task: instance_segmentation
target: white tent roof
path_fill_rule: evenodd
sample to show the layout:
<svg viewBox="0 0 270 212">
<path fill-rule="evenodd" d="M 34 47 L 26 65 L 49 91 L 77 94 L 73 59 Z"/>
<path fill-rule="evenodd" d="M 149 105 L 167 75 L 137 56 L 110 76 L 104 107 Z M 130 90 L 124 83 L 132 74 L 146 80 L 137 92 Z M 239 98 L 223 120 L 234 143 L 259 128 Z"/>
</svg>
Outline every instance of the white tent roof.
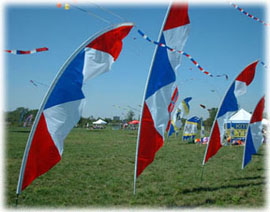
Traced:
<svg viewBox="0 0 270 212">
<path fill-rule="evenodd" d="M 269 120 L 265 119 L 262 120 L 262 125 L 268 126 L 269 124 Z"/>
<path fill-rule="evenodd" d="M 108 123 L 100 119 L 95 122 L 91 122 L 94 124 L 106 124 Z"/>
<path fill-rule="evenodd" d="M 234 114 L 234 115 L 229 118 L 228 122 L 245 123 L 249 123 L 251 116 L 251 114 L 243 109 L 240 109 L 239 111 Z"/>
</svg>

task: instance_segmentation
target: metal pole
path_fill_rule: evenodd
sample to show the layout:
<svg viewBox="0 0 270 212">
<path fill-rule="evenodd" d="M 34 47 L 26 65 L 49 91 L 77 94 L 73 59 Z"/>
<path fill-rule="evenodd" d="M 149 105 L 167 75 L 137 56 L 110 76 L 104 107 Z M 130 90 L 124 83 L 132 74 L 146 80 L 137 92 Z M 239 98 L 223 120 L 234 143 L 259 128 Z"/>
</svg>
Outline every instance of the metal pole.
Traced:
<svg viewBox="0 0 270 212">
<path fill-rule="evenodd" d="M 152 59 L 151 65 L 149 71 L 150 69 L 148 76 L 144 91 L 143 99 L 142 103 L 142 107 L 141 112 L 140 121 L 138 129 L 137 142 L 136 149 L 135 160 L 134 177 L 134 196 L 136 193 L 136 187 L 137 171 L 138 153 L 140 141 L 140 135 L 141 129 L 142 119 L 144 108 L 144 104 L 147 90 L 150 78 L 152 71 L 152 67 L 156 57 L 156 53 L 159 46 L 156 45 L 154 55 Z M 168 16 L 171 5 L 172 4 L 170 4 L 167 10 L 166 16 L 164 18 L 162 26 L 159 34 L 159 38 L 158 40 L 160 41 L 164 26 Z"/>
</svg>

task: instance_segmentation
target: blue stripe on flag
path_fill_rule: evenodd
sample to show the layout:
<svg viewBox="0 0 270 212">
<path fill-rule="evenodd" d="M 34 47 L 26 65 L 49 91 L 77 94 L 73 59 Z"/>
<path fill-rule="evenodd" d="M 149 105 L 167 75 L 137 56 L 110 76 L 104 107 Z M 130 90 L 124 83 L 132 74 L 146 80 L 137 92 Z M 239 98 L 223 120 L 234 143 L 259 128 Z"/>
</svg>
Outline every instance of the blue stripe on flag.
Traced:
<svg viewBox="0 0 270 212">
<path fill-rule="evenodd" d="M 195 116 L 187 120 L 190 122 L 192 122 L 199 123 L 200 119 L 199 117 Z"/>
<path fill-rule="evenodd" d="M 144 36 L 144 33 L 139 29 L 138 28 L 138 33 L 142 36 Z"/>
<path fill-rule="evenodd" d="M 146 94 L 146 99 L 151 96 L 158 90 L 167 85 L 175 81 L 176 80 L 176 76 L 174 71 L 170 63 L 168 56 L 167 49 L 159 46 L 157 50 L 155 59 L 153 63 L 151 76 L 150 77 Z M 164 35 L 162 34 L 160 42 L 165 43 Z"/>
<path fill-rule="evenodd" d="M 252 155 L 252 154 L 256 154 L 256 151 L 254 146 L 252 137 L 250 127 L 248 130 L 247 140 L 246 141 L 245 148 L 244 163 L 244 167 L 251 161 Z"/>
<path fill-rule="evenodd" d="M 168 136 L 170 136 L 175 132 L 174 125 L 171 123 L 168 134 Z"/>
<path fill-rule="evenodd" d="M 44 109 L 46 109 L 50 107 L 68 102 L 77 100 L 85 98 L 84 97 L 84 95 L 82 91 L 83 77 L 82 71 L 83 69 L 85 53 L 83 49 L 71 62 L 62 75 L 57 83 L 48 100 L 46 104 Z"/>
<path fill-rule="evenodd" d="M 235 87 L 235 82 L 234 82 L 227 93 L 221 106 L 219 113 L 217 117 L 218 118 L 222 116 L 228 112 L 235 111 L 239 110 L 238 109 L 238 105 L 236 97 L 234 93 Z"/>
</svg>

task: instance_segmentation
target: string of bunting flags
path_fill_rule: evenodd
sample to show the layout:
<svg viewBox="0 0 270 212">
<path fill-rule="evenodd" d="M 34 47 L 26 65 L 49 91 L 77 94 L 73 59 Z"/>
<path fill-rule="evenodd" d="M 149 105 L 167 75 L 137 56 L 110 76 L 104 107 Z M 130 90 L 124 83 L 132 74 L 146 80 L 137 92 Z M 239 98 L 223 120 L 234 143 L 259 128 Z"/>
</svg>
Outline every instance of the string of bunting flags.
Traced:
<svg viewBox="0 0 270 212">
<path fill-rule="evenodd" d="M 252 19 L 261 23 L 266 26 L 270 26 L 270 24 L 265 22 L 262 20 L 258 18 L 247 12 L 243 9 L 239 7 L 239 6 L 235 4 L 230 2 L 230 3 L 234 8 L 238 10 L 245 15 Z"/>
<path fill-rule="evenodd" d="M 191 57 L 191 55 L 186 53 L 186 52 L 179 50 L 174 49 L 170 47 L 163 43 L 155 41 L 149 38 L 142 30 L 138 29 L 137 31 L 145 40 L 149 41 L 149 42 L 154 44 L 168 49 L 169 50 L 173 52 L 177 52 L 186 57 L 203 73 L 211 77 L 221 77 L 225 76 L 226 80 L 228 80 L 228 76 L 227 74 L 215 75 L 214 75 L 207 71 L 199 65 L 197 61 L 193 60 L 195 59 Z"/>
<path fill-rule="evenodd" d="M 33 50 L 5 50 L 5 52 L 17 55 L 24 54 L 31 54 L 39 52 L 48 51 L 48 48 L 47 47 L 43 47 L 41 48 L 37 48 Z"/>
</svg>

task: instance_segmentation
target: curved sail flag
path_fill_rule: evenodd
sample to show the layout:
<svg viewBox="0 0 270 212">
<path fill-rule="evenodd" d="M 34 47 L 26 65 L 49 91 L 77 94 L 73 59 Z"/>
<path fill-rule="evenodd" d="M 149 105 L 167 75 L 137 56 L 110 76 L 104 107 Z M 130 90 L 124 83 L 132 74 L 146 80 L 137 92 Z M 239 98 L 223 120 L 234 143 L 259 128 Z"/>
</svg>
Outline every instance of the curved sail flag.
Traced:
<svg viewBox="0 0 270 212">
<path fill-rule="evenodd" d="M 181 119 L 186 117 L 189 113 L 190 107 L 189 102 L 192 98 L 193 97 L 188 97 L 183 100 L 182 101 L 177 109 L 173 111 L 172 118 L 173 116 L 171 123 L 169 127 L 168 133 L 168 137 L 170 137 L 174 132 L 178 133 L 182 125 L 182 123 Z"/>
<path fill-rule="evenodd" d="M 263 114 L 265 101 L 264 95 L 260 100 L 255 108 L 248 127 L 248 131 L 247 132 L 245 142 L 246 140 L 245 147 L 243 157 L 242 169 L 251 161 L 252 155 L 257 153 L 259 148 L 263 142 L 262 127 Z"/>
<path fill-rule="evenodd" d="M 134 187 L 134 191 L 135 193 L 136 179 L 149 164 L 154 160 L 155 154 L 161 147 L 163 145 L 164 135 L 169 119 L 169 114 L 168 107 L 171 102 L 172 93 L 175 86 L 176 74 L 176 70 L 180 65 L 181 55 L 160 46 L 156 46 L 156 48 L 149 74 L 143 101 L 142 115 L 138 132 L 136 157 L 135 162 Z M 159 37 L 160 42 L 178 49 L 183 49 L 187 39 L 189 31 L 188 4 L 173 4 L 169 7 L 166 19 Z"/>
<path fill-rule="evenodd" d="M 221 143 L 223 138 L 224 132 L 224 121 L 230 117 L 233 113 L 239 109 L 238 102 L 237 98 L 242 95 L 246 93 L 248 85 L 252 82 L 255 75 L 255 72 L 258 61 L 256 61 L 246 67 L 237 77 L 232 83 L 225 95 L 217 113 L 214 123 L 211 130 L 210 137 L 205 153 L 203 161 L 203 166 L 208 160 L 208 159 L 215 155 L 221 147 Z"/>
<path fill-rule="evenodd" d="M 79 120 L 81 115 L 84 96 L 82 89 L 83 84 L 86 80 L 97 76 L 109 70 L 112 64 L 118 57 L 122 48 L 122 40 L 126 37 L 133 26 L 131 23 L 123 23 L 108 29 L 90 38 L 79 47 L 71 56 L 61 68 L 42 103 L 29 136 L 22 163 L 17 189 L 17 194 L 20 194 L 21 190 L 25 189 L 34 179 L 46 172 L 59 162 L 63 152 L 64 140 L 70 131 Z"/>
<path fill-rule="evenodd" d="M 192 97 L 188 97 L 184 99 L 180 105 L 180 107 L 179 107 L 181 111 L 181 118 L 183 118 L 187 117 L 188 113 L 189 115 L 190 108 L 189 101 L 192 100 Z"/>
</svg>

